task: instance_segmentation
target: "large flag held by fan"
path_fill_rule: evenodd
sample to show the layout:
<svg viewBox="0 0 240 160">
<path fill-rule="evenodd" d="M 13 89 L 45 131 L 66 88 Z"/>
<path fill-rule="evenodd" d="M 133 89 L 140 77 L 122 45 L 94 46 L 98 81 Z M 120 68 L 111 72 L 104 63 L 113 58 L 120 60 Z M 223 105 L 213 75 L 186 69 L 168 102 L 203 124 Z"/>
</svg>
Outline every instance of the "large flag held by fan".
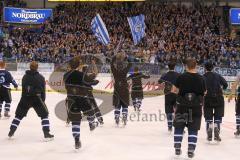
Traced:
<svg viewBox="0 0 240 160">
<path fill-rule="evenodd" d="M 128 17 L 128 22 L 130 26 L 131 31 L 134 43 L 134 45 L 137 45 L 142 39 L 146 34 L 145 33 L 146 26 L 145 23 L 145 16 L 141 14 L 141 15 L 136 16 L 132 17 Z"/>
<path fill-rule="evenodd" d="M 110 38 L 106 27 L 102 19 L 98 13 L 96 17 L 95 16 L 91 23 L 91 27 L 92 31 L 97 38 L 99 42 L 103 44 L 104 45 L 108 45 L 110 42 Z"/>
</svg>

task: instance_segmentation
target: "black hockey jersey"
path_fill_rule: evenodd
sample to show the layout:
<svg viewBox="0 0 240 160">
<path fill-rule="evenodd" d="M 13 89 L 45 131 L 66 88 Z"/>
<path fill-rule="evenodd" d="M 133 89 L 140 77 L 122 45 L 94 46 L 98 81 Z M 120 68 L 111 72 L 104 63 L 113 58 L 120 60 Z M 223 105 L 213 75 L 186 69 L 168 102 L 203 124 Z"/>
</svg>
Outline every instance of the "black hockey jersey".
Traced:
<svg viewBox="0 0 240 160">
<path fill-rule="evenodd" d="M 64 74 L 63 80 L 64 78 L 65 87 L 67 91 L 67 95 L 70 96 L 84 96 L 82 97 L 88 96 L 89 90 L 91 90 L 91 85 L 95 85 L 99 83 L 99 81 L 98 80 L 94 80 L 95 77 L 88 76 L 86 73 L 75 70 L 73 70 Z"/>
<path fill-rule="evenodd" d="M 4 69 L 1 69 L 0 72 L 0 86 L 7 88 L 11 88 L 10 87 L 11 82 L 16 89 L 18 86 L 16 82 L 13 78 L 11 74 L 11 73 Z"/>
<path fill-rule="evenodd" d="M 145 75 L 142 73 L 134 73 L 127 77 L 128 80 L 132 79 L 132 87 L 131 96 L 133 99 L 138 98 L 143 99 L 143 93 L 142 82 L 142 78 L 145 79 L 147 79 L 151 77 L 147 75 Z"/>
<path fill-rule="evenodd" d="M 228 86 L 227 81 L 220 75 L 216 73 L 212 72 L 208 72 L 204 74 L 204 78 L 206 85 L 207 92 L 207 96 L 219 96 L 223 94 L 222 89 L 224 89 L 225 90 Z"/>
<path fill-rule="evenodd" d="M 174 85 L 176 85 L 176 81 L 177 79 L 180 75 L 180 74 L 174 71 L 170 71 L 166 73 L 162 75 L 162 76 L 159 81 L 160 83 L 161 80 L 169 82 Z"/>
<path fill-rule="evenodd" d="M 176 85 L 176 81 L 177 79 L 180 75 L 180 74 L 174 71 L 170 71 L 162 75 L 158 82 L 158 83 L 162 83 L 165 82 L 165 86 L 164 93 L 166 94 L 170 93 L 172 86 L 172 85 Z"/>
<path fill-rule="evenodd" d="M 118 105 L 120 101 L 124 102 L 127 107 L 129 104 L 129 86 L 127 82 L 127 75 L 132 65 L 132 63 L 125 63 L 121 61 L 117 61 L 117 59 L 115 55 L 112 59 L 111 65 L 111 69 L 114 79 L 114 86 L 113 101 L 113 105 L 116 106 Z"/>
<path fill-rule="evenodd" d="M 187 94 L 189 93 L 193 93 L 197 96 L 204 96 L 204 93 L 206 90 L 205 82 L 203 76 L 197 73 L 192 73 L 186 72 L 178 77 L 176 82 L 176 86 L 179 90 L 179 91 L 178 95 L 184 97 L 186 93 Z"/>
<path fill-rule="evenodd" d="M 46 91 L 46 86 L 45 79 L 39 72 L 35 71 L 27 70 L 24 76 L 23 75 L 22 84 L 22 96 L 36 96 L 40 95 L 42 100 L 45 101 L 46 96 L 45 89 Z"/>
</svg>

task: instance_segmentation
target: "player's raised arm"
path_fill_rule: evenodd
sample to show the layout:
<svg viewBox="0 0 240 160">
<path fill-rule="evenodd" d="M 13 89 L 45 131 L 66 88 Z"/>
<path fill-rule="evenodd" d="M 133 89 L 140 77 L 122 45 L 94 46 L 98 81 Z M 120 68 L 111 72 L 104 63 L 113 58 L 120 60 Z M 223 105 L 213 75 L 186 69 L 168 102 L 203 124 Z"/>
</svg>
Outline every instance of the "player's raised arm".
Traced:
<svg viewBox="0 0 240 160">
<path fill-rule="evenodd" d="M 116 59 L 117 59 L 115 54 L 112 58 L 110 63 L 112 72 L 115 72 L 116 70 L 116 68 L 114 64 L 116 63 Z"/>
</svg>

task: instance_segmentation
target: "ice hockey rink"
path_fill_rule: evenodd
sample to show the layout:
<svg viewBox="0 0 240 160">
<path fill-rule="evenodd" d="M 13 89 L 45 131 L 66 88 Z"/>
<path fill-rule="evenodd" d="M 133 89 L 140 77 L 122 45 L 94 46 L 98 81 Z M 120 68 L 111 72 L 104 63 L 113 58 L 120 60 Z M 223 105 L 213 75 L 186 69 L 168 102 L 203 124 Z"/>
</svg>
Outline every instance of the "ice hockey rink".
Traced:
<svg viewBox="0 0 240 160">
<path fill-rule="evenodd" d="M 173 140 L 173 135 L 170 135 L 167 131 L 167 121 L 146 121 L 142 119 L 128 122 L 128 125 L 124 128 L 120 127 L 116 129 L 113 119 L 113 111 L 103 116 L 105 123 L 103 127 L 98 127 L 94 132 L 90 132 L 87 122 L 82 122 L 81 133 L 82 148 L 77 153 L 74 149 L 74 144 L 71 132 L 71 127 L 66 127 L 65 122 L 57 118 L 54 111 L 56 104 L 60 101 L 65 99 L 65 95 L 57 93 L 47 93 L 47 98 L 46 103 L 49 109 L 50 115 L 51 131 L 55 136 L 54 141 L 48 142 L 43 142 L 43 134 L 41 128 L 41 122 L 34 111 L 30 110 L 27 117 L 23 120 L 18 129 L 13 140 L 8 140 L 7 134 L 8 134 L 10 124 L 12 120 L 16 106 L 20 98 L 21 92 L 13 92 L 12 96 L 13 100 L 11 112 L 12 117 L 8 120 L 4 119 L 0 119 L 0 159 L 3 160 L 167 160 L 176 159 L 174 155 Z M 205 127 L 205 122 L 203 121 L 195 156 L 195 160 L 212 160 L 216 159 L 221 160 L 239 160 L 239 155 L 240 139 L 236 139 L 233 134 L 235 128 L 234 101 L 230 103 L 226 102 L 226 112 L 221 132 L 222 140 L 220 144 L 213 143 L 209 144 L 206 140 Z M 145 98 L 143 104 L 142 113 L 149 114 L 158 114 L 159 110 L 164 111 L 164 96 L 157 96 L 159 97 Z M 187 143 L 187 138 L 185 134 L 183 146 L 183 155 L 177 159 L 186 159 Z M 134 114 L 132 107 L 130 107 L 130 115 Z M 102 103 L 99 99 L 97 103 Z"/>
</svg>

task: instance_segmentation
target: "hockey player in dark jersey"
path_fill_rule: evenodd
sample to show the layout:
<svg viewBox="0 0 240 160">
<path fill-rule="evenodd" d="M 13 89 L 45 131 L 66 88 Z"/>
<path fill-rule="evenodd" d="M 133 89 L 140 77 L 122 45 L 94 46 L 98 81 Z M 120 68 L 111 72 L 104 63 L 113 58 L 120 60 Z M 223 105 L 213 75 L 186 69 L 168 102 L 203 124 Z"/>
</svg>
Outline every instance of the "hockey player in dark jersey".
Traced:
<svg viewBox="0 0 240 160">
<path fill-rule="evenodd" d="M 187 59 L 186 64 L 187 72 L 181 75 L 177 78 L 176 85 L 176 90 L 178 94 L 176 104 L 176 109 L 174 121 L 174 139 L 175 155 L 181 155 L 181 145 L 183 138 L 183 133 L 186 126 L 188 129 L 188 158 L 194 158 L 194 152 L 196 147 L 198 135 L 198 131 L 200 130 L 202 114 L 203 97 L 206 90 L 205 83 L 203 77 L 197 73 L 197 69 L 196 68 L 197 64 L 195 59 Z"/>
<path fill-rule="evenodd" d="M 140 111 L 140 110 L 142 103 L 143 97 L 144 99 L 143 93 L 142 82 L 142 78 L 145 79 L 147 79 L 151 77 L 147 75 L 142 74 L 144 73 L 139 72 L 139 68 L 138 67 L 134 67 L 134 73 L 127 77 L 129 78 L 126 79 L 130 80 L 131 78 L 132 82 L 132 86 L 131 95 L 132 101 L 135 111 Z"/>
<path fill-rule="evenodd" d="M 30 63 L 30 70 L 27 70 L 22 80 L 22 94 L 21 99 L 18 105 L 15 113 L 15 117 L 13 120 L 11 125 L 9 135 L 8 133 L 9 138 L 13 137 L 14 134 L 21 121 L 27 114 L 30 108 L 33 107 L 33 108 L 42 121 L 42 129 L 44 134 L 44 138 L 47 140 L 52 140 L 54 136 L 50 134 L 50 125 L 48 117 L 49 113 L 46 105 L 45 104 L 45 100 L 46 96 L 45 91 L 45 78 L 37 71 L 38 67 L 38 63 L 34 61 Z"/>
<path fill-rule="evenodd" d="M 221 141 L 220 134 L 220 126 L 222 122 L 222 119 L 224 115 L 224 100 L 222 88 L 223 89 L 225 90 L 228 86 L 227 81 L 220 75 L 216 73 L 212 72 L 212 71 L 214 67 L 212 63 L 208 61 L 205 65 L 206 74 L 205 72 L 204 77 L 206 85 L 207 92 L 204 98 L 204 115 L 206 123 L 207 135 L 207 139 L 208 141 L 212 141 L 212 134 L 214 129 L 214 140 L 219 142 Z M 213 123 L 214 121 L 214 125 L 213 127 Z"/>
<path fill-rule="evenodd" d="M 94 110 L 92 108 L 91 104 L 89 100 L 89 86 L 94 85 L 95 85 L 99 82 L 90 77 L 86 74 L 78 70 L 78 68 L 80 64 L 79 58 L 77 57 L 71 60 L 69 64 L 71 70 L 64 74 L 64 77 L 63 77 L 65 85 L 67 92 L 67 108 L 68 120 L 73 123 L 72 124 L 72 134 L 74 138 L 75 142 L 75 149 L 77 149 L 81 148 L 80 135 L 80 126 L 82 117 L 82 113 L 87 116 L 87 119 L 89 123 L 90 129 L 92 131 L 98 126 L 95 122 Z"/>
<path fill-rule="evenodd" d="M 93 88 L 90 84 L 88 87 L 89 87 L 89 93 L 88 97 L 94 111 L 95 115 L 95 116 L 100 124 L 101 125 L 103 125 L 104 124 L 102 115 L 100 110 L 97 104 L 93 94 Z M 88 75 L 91 79 L 95 79 L 98 72 L 98 70 L 94 60 L 92 60 L 92 62 L 91 66 L 84 66 L 82 70 L 84 73 Z"/>
<path fill-rule="evenodd" d="M 176 63 L 172 60 L 173 61 L 170 61 L 168 65 L 169 71 L 165 74 L 162 75 L 158 82 L 161 84 L 162 83 L 164 83 L 165 87 L 164 91 L 165 95 L 165 112 L 167 117 L 168 129 L 169 132 L 172 132 L 173 122 L 174 112 L 174 108 L 176 104 L 176 102 L 177 94 L 173 93 L 170 92 L 172 87 L 172 85 L 176 86 L 176 81 L 180 74 L 174 71 Z"/>
<path fill-rule="evenodd" d="M 9 115 L 11 103 L 12 100 L 11 95 L 11 91 L 10 84 L 14 84 L 13 85 L 17 90 L 18 86 L 17 83 L 15 81 L 12 76 L 5 68 L 6 67 L 5 62 L 1 61 L 0 62 L 0 119 L 1 117 L 1 113 L 3 106 L 3 102 L 5 102 L 5 106 L 4 117 L 8 118 L 11 116 Z"/>
<path fill-rule="evenodd" d="M 236 79 L 236 80 L 232 86 L 230 95 L 229 96 L 228 100 L 230 103 L 231 99 L 232 101 L 233 95 L 235 95 L 236 107 L 236 132 L 233 134 L 237 137 L 240 137 L 240 73 L 238 73 Z"/>
<path fill-rule="evenodd" d="M 113 105 L 115 108 L 114 114 L 115 116 L 115 121 L 118 126 L 120 121 L 120 115 L 122 109 L 123 122 L 125 126 L 127 123 L 128 110 L 129 102 L 129 87 L 127 81 L 127 75 L 131 67 L 131 63 L 127 63 L 126 61 L 126 57 L 124 53 L 118 53 L 117 55 L 112 58 L 111 65 L 111 69 L 114 79 L 114 86 L 113 101 Z"/>
</svg>

